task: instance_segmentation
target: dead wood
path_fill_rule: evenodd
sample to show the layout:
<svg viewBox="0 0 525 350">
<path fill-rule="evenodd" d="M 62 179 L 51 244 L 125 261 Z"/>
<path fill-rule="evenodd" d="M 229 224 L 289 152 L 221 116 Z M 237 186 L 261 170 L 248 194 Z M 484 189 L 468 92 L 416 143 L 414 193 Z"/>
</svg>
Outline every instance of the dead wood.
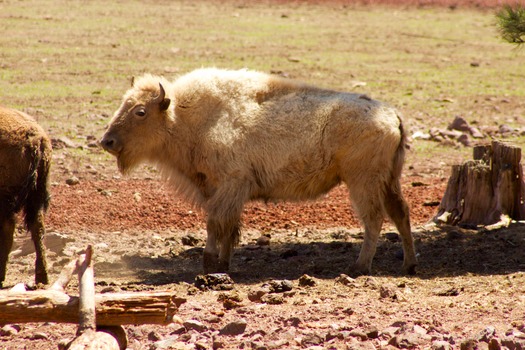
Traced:
<svg viewBox="0 0 525 350">
<path fill-rule="evenodd" d="M 64 267 L 55 283 L 47 290 L 26 291 L 21 284 L 8 291 L 0 291 L 0 325 L 15 323 L 42 322 L 80 323 L 82 330 L 105 326 L 117 326 L 131 324 L 170 324 L 179 306 L 187 300 L 180 298 L 168 291 L 159 291 L 132 293 L 115 293 L 95 294 L 93 271 L 91 264 L 91 248 L 87 247 L 86 254 L 81 255 L 78 260 L 71 261 Z M 79 272 L 80 290 L 80 297 L 68 295 L 64 291 L 75 272 Z"/>
<path fill-rule="evenodd" d="M 78 336 L 88 330 L 96 330 L 95 294 L 94 272 L 92 266 L 92 247 L 90 244 L 83 255 L 82 254 L 77 263 L 79 283 L 79 325 L 77 335 Z"/>
<path fill-rule="evenodd" d="M 177 309 L 186 299 L 176 297 L 171 291 L 153 291 L 151 292 L 123 293 L 111 293 L 99 294 L 95 295 L 96 315 L 96 325 L 160 324 L 170 324 Z M 33 322 L 50 322 L 79 323 L 79 298 L 54 290 L 38 290 L 36 291 L 18 292 L 4 291 L 0 292 L 0 324 L 24 323 Z"/>
<path fill-rule="evenodd" d="M 484 226 L 493 225 L 499 222 L 510 222 L 509 218 L 515 220 L 523 220 L 525 216 L 525 206 L 523 202 L 525 189 L 521 163 L 521 149 L 494 140 L 491 145 L 478 146 L 474 148 L 473 155 L 474 160 L 470 160 L 461 165 L 453 165 L 447 188 L 438 209 L 438 213 L 434 218 L 434 222 L 452 225 L 477 226 Z"/>
</svg>

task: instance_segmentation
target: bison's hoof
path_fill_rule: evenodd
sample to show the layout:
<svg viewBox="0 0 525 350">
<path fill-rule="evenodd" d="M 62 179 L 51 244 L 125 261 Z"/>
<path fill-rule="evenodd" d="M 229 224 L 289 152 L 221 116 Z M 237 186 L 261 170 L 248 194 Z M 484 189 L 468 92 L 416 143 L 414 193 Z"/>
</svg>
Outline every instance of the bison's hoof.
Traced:
<svg viewBox="0 0 525 350">
<path fill-rule="evenodd" d="M 363 267 L 356 264 L 354 264 L 349 268 L 349 272 L 348 275 L 353 278 L 354 278 L 365 275 L 369 275 L 371 274 L 371 270 L 367 267 Z"/>
<path fill-rule="evenodd" d="M 205 274 L 220 273 L 228 273 L 229 271 L 229 262 L 220 261 L 216 255 L 207 253 L 205 252 L 203 256 L 203 269 Z"/>
<path fill-rule="evenodd" d="M 403 270 L 402 268 L 403 274 L 408 275 L 416 275 L 416 266 L 418 265 L 412 264 L 411 265 L 405 266 L 403 266 Z"/>
</svg>

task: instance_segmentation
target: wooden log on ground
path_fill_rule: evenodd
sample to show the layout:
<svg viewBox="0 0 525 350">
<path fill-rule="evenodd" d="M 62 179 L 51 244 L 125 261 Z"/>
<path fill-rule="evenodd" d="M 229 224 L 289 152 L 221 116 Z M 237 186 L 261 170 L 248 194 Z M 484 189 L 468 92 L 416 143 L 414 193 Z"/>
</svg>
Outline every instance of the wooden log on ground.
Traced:
<svg viewBox="0 0 525 350">
<path fill-rule="evenodd" d="M 96 327 L 95 296 L 95 292 L 94 273 L 92 265 L 92 256 L 93 250 L 90 244 L 83 255 L 81 255 L 77 261 L 77 265 L 79 284 L 79 326 L 77 332 L 77 336 L 69 345 L 66 349 L 73 350 L 122 350 L 127 348 L 127 338 L 120 339 L 120 344 L 118 339 L 108 332 L 98 332 Z"/>
<path fill-rule="evenodd" d="M 173 292 L 165 291 L 153 291 L 152 292 L 114 293 L 97 294 L 95 297 L 97 326 L 107 325 L 111 326 L 135 324 L 156 324 L 165 325 L 171 323 L 174 316 L 179 306 L 187 300 L 177 297 Z M 22 292 L 0 291 L 0 325 L 16 323 L 43 322 L 79 323 L 79 298 L 60 291 L 50 289 Z"/>
<path fill-rule="evenodd" d="M 434 218 L 434 222 L 452 225 L 475 226 L 485 226 L 494 225 L 500 222 L 510 223 L 510 219 L 517 220 L 525 220 L 525 185 L 523 181 L 523 176 L 521 162 L 521 149 L 494 140 L 491 145 L 478 146 L 474 148 L 473 154 L 474 160 L 468 161 L 461 165 L 453 165 L 447 188 L 438 209 L 438 213 Z"/>
</svg>

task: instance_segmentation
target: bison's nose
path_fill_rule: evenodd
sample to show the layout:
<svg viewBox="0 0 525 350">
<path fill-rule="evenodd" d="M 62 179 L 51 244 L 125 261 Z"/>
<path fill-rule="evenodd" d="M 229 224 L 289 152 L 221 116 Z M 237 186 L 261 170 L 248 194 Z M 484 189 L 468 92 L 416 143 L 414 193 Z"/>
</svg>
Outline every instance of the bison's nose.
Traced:
<svg viewBox="0 0 525 350">
<path fill-rule="evenodd" d="M 109 153 L 116 154 L 120 152 L 120 148 L 119 144 L 114 136 L 106 134 L 103 137 L 100 141 L 100 145 L 104 148 L 104 150 L 108 151 Z"/>
</svg>

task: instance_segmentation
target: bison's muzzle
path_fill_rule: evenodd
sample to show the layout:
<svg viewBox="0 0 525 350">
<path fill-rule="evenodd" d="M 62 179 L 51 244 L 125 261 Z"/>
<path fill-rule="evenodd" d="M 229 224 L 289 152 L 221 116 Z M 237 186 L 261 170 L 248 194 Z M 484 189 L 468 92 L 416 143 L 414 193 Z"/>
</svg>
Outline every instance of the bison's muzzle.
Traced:
<svg viewBox="0 0 525 350">
<path fill-rule="evenodd" d="M 115 156 L 119 154 L 122 149 L 122 147 L 115 136 L 114 135 L 110 133 L 106 133 L 99 142 L 99 143 L 104 150 Z"/>
</svg>

